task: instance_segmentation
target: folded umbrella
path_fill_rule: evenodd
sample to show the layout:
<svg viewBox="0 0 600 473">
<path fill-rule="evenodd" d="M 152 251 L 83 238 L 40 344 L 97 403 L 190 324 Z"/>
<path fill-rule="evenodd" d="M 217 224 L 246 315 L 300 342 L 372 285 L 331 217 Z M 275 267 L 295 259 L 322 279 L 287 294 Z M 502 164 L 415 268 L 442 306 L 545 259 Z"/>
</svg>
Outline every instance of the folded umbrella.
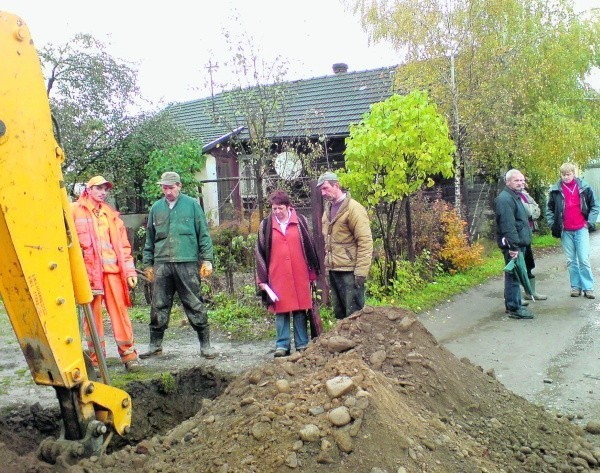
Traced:
<svg viewBox="0 0 600 473">
<path fill-rule="evenodd" d="M 533 301 L 533 297 L 534 292 L 529 279 L 526 265 L 522 251 L 519 251 L 517 258 L 511 259 L 504 269 L 505 272 L 512 273 L 517 279 L 527 295 L 531 296 Z"/>
<path fill-rule="evenodd" d="M 308 312 L 309 318 L 309 322 L 311 335 L 311 339 L 320 336 L 323 330 L 322 321 L 319 310 L 319 301 L 320 297 L 317 289 L 315 284 L 311 284 L 312 307 Z"/>
</svg>

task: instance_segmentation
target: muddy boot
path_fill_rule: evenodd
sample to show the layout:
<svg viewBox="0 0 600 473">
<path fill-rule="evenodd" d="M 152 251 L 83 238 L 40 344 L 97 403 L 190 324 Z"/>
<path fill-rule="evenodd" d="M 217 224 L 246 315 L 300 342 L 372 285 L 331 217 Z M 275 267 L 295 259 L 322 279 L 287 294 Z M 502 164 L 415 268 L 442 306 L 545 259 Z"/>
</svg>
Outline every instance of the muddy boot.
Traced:
<svg viewBox="0 0 600 473">
<path fill-rule="evenodd" d="M 212 359 L 216 357 L 217 353 L 215 349 L 211 347 L 210 340 L 210 336 L 209 329 L 207 326 L 205 329 L 197 331 L 200 344 L 201 352 L 201 356 L 208 359 Z"/>
<path fill-rule="evenodd" d="M 534 294 L 530 295 L 525 294 L 525 299 L 530 300 L 547 300 L 548 296 L 546 295 L 537 293 L 536 288 L 535 278 L 530 278 L 529 280 L 533 293 Z"/>
<path fill-rule="evenodd" d="M 147 351 L 139 355 L 139 358 L 145 359 L 153 356 L 157 356 L 162 355 L 162 343 L 164 332 L 150 331 L 150 342 Z"/>
</svg>

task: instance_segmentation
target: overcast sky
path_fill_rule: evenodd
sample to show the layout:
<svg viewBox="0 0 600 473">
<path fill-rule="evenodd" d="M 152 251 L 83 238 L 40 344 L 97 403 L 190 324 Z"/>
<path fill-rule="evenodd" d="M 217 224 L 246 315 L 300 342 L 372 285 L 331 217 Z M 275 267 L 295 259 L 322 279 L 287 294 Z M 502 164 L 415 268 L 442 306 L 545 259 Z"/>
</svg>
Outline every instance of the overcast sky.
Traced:
<svg viewBox="0 0 600 473">
<path fill-rule="evenodd" d="M 332 74 L 332 63 L 347 62 L 350 71 L 363 70 L 398 64 L 402 58 L 388 45 L 369 45 L 367 36 L 361 29 L 359 19 L 344 9 L 340 0 L 304 0 L 300 1 L 280 0 L 225 0 L 198 2 L 187 0 L 173 0 L 158 3 L 162 8 L 155 8 L 153 2 L 133 0 L 104 0 L 100 2 L 89 2 L 81 0 L 1 0 L 0 9 L 14 13 L 23 18 L 28 25 L 38 48 L 50 42 L 57 44 L 66 42 L 78 33 L 89 33 L 109 46 L 109 52 L 114 56 L 132 62 L 139 71 L 139 80 L 142 96 L 160 107 L 172 101 L 191 100 L 209 95 L 207 66 L 210 59 L 228 58 L 222 33 L 223 27 L 230 23 L 238 29 L 239 23 L 231 23 L 231 16 L 237 11 L 244 29 L 268 59 L 280 55 L 290 62 L 287 78 L 291 80 Z M 600 7 L 600 0 L 576 0 L 576 11 Z M 594 83 L 600 89 L 600 74 L 595 74 Z M 216 81 L 225 81 L 216 70 Z"/>
</svg>

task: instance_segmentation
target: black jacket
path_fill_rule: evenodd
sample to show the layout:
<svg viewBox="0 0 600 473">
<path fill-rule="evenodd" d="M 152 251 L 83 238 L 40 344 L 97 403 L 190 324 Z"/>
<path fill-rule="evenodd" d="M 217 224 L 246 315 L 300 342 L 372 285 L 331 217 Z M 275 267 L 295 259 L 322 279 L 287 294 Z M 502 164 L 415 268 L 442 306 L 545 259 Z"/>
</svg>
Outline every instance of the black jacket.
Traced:
<svg viewBox="0 0 600 473">
<path fill-rule="evenodd" d="M 559 180 L 550 190 L 549 197 L 547 202 L 546 217 L 548 225 L 551 229 L 553 237 L 560 238 L 563 230 L 564 204 L 564 195 L 562 189 L 562 181 Z M 580 199 L 581 211 L 587 222 L 589 232 L 595 231 L 596 227 L 595 225 L 597 220 L 600 208 L 599 204 L 596 200 L 593 190 L 586 182 L 579 178 L 576 179 L 579 191 Z"/>
<path fill-rule="evenodd" d="M 532 233 L 529 224 L 527 214 L 522 201 L 519 195 L 506 186 L 498 196 L 495 202 L 497 241 L 499 248 L 504 249 L 512 249 L 517 250 L 525 247 L 531 244 L 532 238 Z"/>
</svg>

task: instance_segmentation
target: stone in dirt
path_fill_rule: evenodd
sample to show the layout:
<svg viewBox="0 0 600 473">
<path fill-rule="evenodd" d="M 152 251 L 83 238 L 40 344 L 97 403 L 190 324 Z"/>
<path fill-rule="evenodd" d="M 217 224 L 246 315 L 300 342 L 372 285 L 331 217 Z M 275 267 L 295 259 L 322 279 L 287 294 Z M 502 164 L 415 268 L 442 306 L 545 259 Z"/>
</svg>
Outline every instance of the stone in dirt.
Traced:
<svg viewBox="0 0 600 473">
<path fill-rule="evenodd" d="M 209 473 L 242 472 L 319 471 L 354 472 L 384 471 L 393 472 L 534 472 L 583 471 L 597 467 L 599 451 L 585 439 L 583 429 L 510 392 L 498 381 L 467 361 L 461 361 L 437 343 L 434 337 L 408 312 L 390 308 L 376 308 L 340 322 L 329 332 L 313 342 L 303 354 L 285 362 L 273 360 L 240 374 L 215 401 L 205 403 L 192 419 L 174 429 L 176 436 L 158 436 L 143 441 L 143 448 L 128 447 L 101 460 L 85 459 L 73 471 L 100 472 L 119 472 L 139 469 L 148 472 L 202 471 Z M 19 458 L 14 458 L 11 471 L 48 471 L 38 464 L 19 469 Z"/>
</svg>

